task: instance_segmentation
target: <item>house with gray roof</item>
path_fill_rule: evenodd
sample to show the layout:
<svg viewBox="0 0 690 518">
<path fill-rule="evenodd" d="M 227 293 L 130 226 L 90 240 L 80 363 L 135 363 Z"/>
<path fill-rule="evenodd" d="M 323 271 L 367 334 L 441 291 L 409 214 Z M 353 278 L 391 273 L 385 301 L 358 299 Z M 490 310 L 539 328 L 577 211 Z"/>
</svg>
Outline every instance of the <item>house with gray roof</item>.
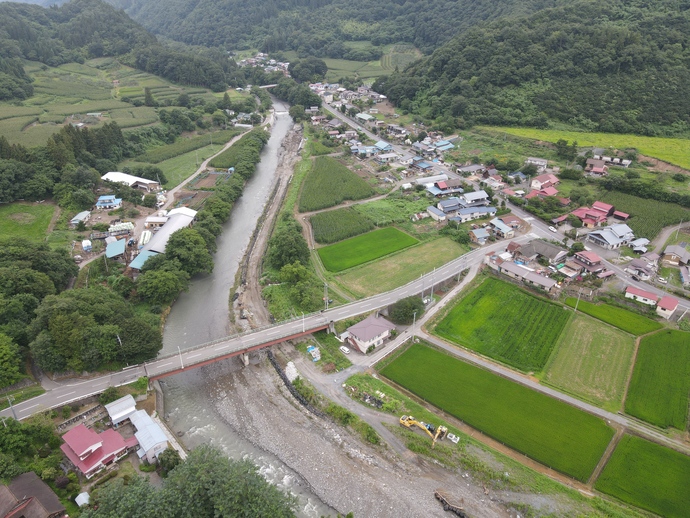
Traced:
<svg viewBox="0 0 690 518">
<path fill-rule="evenodd" d="M 349 343 L 363 353 L 366 353 L 370 347 L 378 347 L 383 344 L 384 340 L 390 336 L 390 333 L 396 326 L 374 312 L 365 319 L 347 329 Z"/>
<path fill-rule="evenodd" d="M 522 246 L 516 251 L 516 255 L 529 262 L 536 260 L 540 257 L 546 258 L 550 264 L 556 264 L 563 261 L 568 254 L 567 250 L 546 241 L 535 239 Z"/>
<path fill-rule="evenodd" d="M 663 251 L 662 262 L 665 266 L 671 266 L 688 265 L 690 262 L 690 252 L 686 248 L 679 245 L 670 245 Z"/>
<path fill-rule="evenodd" d="M 606 249 L 615 249 L 627 244 L 635 239 L 632 229 L 627 225 L 622 223 L 599 229 L 589 233 L 587 236 L 586 240 Z"/>
</svg>

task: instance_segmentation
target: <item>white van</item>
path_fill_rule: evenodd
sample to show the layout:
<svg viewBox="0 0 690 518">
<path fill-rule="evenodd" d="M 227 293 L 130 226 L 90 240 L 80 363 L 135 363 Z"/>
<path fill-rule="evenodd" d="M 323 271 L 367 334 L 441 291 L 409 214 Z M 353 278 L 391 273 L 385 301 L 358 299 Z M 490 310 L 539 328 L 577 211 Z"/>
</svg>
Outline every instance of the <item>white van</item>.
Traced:
<svg viewBox="0 0 690 518">
<path fill-rule="evenodd" d="M 349 354 L 350 353 L 350 349 L 348 347 L 344 346 L 340 346 L 339 348 L 341 352 L 345 354 Z"/>
</svg>

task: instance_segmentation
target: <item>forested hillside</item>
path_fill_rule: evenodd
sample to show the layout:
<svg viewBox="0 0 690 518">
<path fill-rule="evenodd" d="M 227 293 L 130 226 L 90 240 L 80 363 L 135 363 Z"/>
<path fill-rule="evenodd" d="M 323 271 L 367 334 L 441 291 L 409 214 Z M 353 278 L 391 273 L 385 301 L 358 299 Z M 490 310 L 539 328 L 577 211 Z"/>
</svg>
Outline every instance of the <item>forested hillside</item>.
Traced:
<svg viewBox="0 0 690 518">
<path fill-rule="evenodd" d="M 690 1 L 615 0 L 610 2 L 586 0 L 551 9 L 508 22 L 500 20 L 473 29 L 456 37 L 427 58 L 388 78 L 380 78 L 374 87 L 402 108 L 435 120 L 442 128 L 478 124 L 546 126 L 548 119 L 566 122 L 586 130 L 625 133 L 660 134 L 685 133 L 690 122 Z"/>
<path fill-rule="evenodd" d="M 252 2 L 236 0 L 107 0 L 113 5 L 122 9 L 152 32 L 191 44 L 224 47 L 228 50 L 258 48 L 268 52 L 283 50 L 298 50 L 302 56 L 313 56 L 362 60 L 378 59 L 376 46 L 392 43 L 405 42 L 413 44 L 424 52 L 429 52 L 452 37 L 479 22 L 517 14 L 528 14 L 547 7 L 563 4 L 565 0 L 425 0 L 409 1 L 381 0 L 353 0 L 346 2 L 335 0 L 256 0 Z M 370 41 L 374 46 L 352 49 L 342 43 L 349 41 Z"/>
</svg>

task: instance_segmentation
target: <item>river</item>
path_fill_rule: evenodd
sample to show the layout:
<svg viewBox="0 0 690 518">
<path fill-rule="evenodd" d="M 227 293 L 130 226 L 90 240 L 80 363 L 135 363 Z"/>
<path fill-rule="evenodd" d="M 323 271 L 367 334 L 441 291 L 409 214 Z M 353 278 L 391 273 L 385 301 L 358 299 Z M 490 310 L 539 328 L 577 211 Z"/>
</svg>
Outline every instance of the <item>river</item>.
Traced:
<svg viewBox="0 0 690 518">
<path fill-rule="evenodd" d="M 270 139 L 263 150 L 254 176 L 247 182 L 243 194 L 235 204 L 230 217 L 217 241 L 218 249 L 214 257 L 214 270 L 210 275 L 198 276 L 192 280 L 189 291 L 181 294 L 169 314 L 164 331 L 164 345 L 159 355 L 165 355 L 229 335 L 229 298 L 238 268 L 254 229 L 273 188 L 281 144 L 293 124 L 285 106 L 274 99 L 275 120 Z M 297 497 L 299 516 L 312 518 L 330 514 L 335 516 L 335 511 L 320 501 L 303 483 L 301 477 L 276 457 L 256 447 L 249 441 L 235 432 L 227 422 L 221 418 L 216 409 L 216 403 L 226 392 L 233 369 L 240 368 L 238 360 L 226 360 L 210 366 L 175 375 L 162 381 L 168 425 L 181 436 L 181 440 L 187 448 L 192 449 L 200 444 L 210 444 L 222 449 L 231 459 L 249 458 L 258 466 L 262 474 L 273 484 Z"/>
</svg>

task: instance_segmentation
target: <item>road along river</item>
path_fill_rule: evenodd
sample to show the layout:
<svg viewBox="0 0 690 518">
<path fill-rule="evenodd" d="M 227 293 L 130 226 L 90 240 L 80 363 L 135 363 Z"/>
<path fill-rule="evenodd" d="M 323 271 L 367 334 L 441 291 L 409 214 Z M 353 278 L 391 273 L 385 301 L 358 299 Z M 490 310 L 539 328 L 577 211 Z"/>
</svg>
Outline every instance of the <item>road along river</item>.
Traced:
<svg viewBox="0 0 690 518">
<path fill-rule="evenodd" d="M 217 241 L 218 249 L 214 257 L 215 265 L 212 274 L 194 277 L 188 292 L 181 294 L 168 317 L 164 331 L 164 346 L 159 355 L 165 355 L 229 335 L 229 297 L 240 262 L 259 218 L 274 186 L 280 158 L 281 145 L 293 124 L 287 112 L 288 107 L 274 100 L 275 118 L 270 139 L 263 151 L 256 172 L 246 185 L 242 196 L 235 204 L 230 217 Z M 299 516 L 314 517 L 337 513 L 313 495 L 301 477 L 273 455 L 255 446 L 236 431 L 235 427 L 218 412 L 219 405 L 232 396 L 233 371 L 240 368 L 238 359 L 230 359 L 210 366 L 178 374 L 162 381 L 168 425 L 181 436 L 181 440 L 187 448 L 192 449 L 200 444 L 210 444 L 218 447 L 230 458 L 249 458 L 257 465 L 266 478 L 280 488 L 298 497 Z"/>
</svg>

